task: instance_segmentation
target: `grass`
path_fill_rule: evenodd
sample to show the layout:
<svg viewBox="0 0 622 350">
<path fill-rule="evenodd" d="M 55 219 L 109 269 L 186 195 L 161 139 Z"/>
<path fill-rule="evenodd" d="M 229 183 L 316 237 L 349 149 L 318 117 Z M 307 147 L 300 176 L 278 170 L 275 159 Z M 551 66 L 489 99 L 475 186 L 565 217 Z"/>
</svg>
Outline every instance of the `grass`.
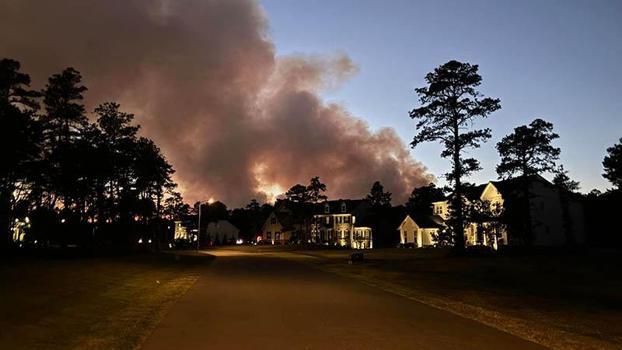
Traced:
<svg viewBox="0 0 622 350">
<path fill-rule="evenodd" d="M 0 349 L 136 349 L 171 305 L 192 286 L 198 277 L 201 267 L 208 258 L 165 255 L 142 254 L 133 256 L 97 258 L 23 258 L 4 261 L 0 267 Z"/>
<path fill-rule="evenodd" d="M 471 257 L 448 257 L 446 251 L 431 249 L 381 249 L 365 252 L 366 262 L 351 265 L 346 262 L 351 251 L 329 250 L 298 251 L 298 254 L 310 255 L 318 258 L 305 260 L 322 269 L 360 280 L 366 283 L 487 324 L 554 349 L 622 349 L 622 266 L 619 254 L 590 253 L 572 254 L 554 253 L 525 256 Z"/>
</svg>

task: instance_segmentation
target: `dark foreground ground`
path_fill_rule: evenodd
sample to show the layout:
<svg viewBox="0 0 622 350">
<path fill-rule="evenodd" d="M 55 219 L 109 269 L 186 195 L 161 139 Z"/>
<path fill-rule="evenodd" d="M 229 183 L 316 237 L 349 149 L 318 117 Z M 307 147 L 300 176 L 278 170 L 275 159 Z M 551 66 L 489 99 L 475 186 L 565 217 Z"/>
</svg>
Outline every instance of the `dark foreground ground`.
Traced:
<svg viewBox="0 0 622 350">
<path fill-rule="evenodd" d="M 315 269 L 296 260 L 238 250 L 220 250 L 211 253 L 217 256 L 212 265 L 189 292 L 183 296 L 159 324 L 143 345 L 146 350 L 182 348 L 180 349 L 500 349 L 542 349 L 542 347 L 482 324 L 340 276 Z"/>
<path fill-rule="evenodd" d="M 79 257 L 13 258 L 0 260 L 0 349 L 131 349 L 138 346 L 171 305 L 192 286 L 205 266 L 212 260 L 207 256 L 200 258 L 183 257 L 175 260 L 173 256 L 143 254 L 134 256 L 91 258 Z"/>
<path fill-rule="evenodd" d="M 315 349 L 332 348 L 493 349 L 536 348 L 534 342 L 555 349 L 622 349 L 622 282 L 620 254 L 613 252 L 586 252 L 579 254 L 544 254 L 523 256 L 473 257 L 449 257 L 442 250 L 384 249 L 365 252 L 365 262 L 349 265 L 347 261 L 349 250 L 305 250 L 277 247 L 233 247 L 194 253 L 92 258 L 25 258 L 0 260 L 0 349 L 134 349 L 143 345 L 147 349 L 188 348 L 206 349 L 275 348 Z"/>
<path fill-rule="evenodd" d="M 378 249 L 365 252 L 366 259 L 364 263 L 349 265 L 345 262 L 350 252 L 337 250 L 296 251 L 316 258 L 311 266 L 352 278 L 373 286 L 458 314 L 555 349 L 622 349 L 622 285 L 622 251 L 597 249 L 576 251 L 548 250 L 516 255 L 451 257 L 445 251 L 437 249 Z"/>
</svg>

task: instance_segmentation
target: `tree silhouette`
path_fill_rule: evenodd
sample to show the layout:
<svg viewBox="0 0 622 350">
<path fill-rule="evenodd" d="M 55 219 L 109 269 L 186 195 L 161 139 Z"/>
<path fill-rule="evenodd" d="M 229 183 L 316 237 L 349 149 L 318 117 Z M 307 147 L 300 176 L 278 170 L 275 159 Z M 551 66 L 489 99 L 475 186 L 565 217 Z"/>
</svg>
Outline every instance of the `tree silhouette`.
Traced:
<svg viewBox="0 0 622 350">
<path fill-rule="evenodd" d="M 429 185 L 423 186 L 413 189 L 411 194 L 406 203 L 406 207 L 410 215 L 432 215 L 432 203 L 438 201 L 444 200 L 445 196 L 443 190 L 437 187 L 434 183 L 430 183 Z"/>
<path fill-rule="evenodd" d="M 618 189 L 622 189 L 622 138 L 620 138 L 619 142 L 611 147 L 607 148 L 607 154 L 602 162 L 604 169 L 603 177 L 608 180 Z"/>
<path fill-rule="evenodd" d="M 311 178 L 310 183 L 307 187 L 308 194 L 310 203 L 316 203 L 327 200 L 327 196 L 323 194 L 327 189 L 325 184 L 321 182 L 318 176 Z"/>
<path fill-rule="evenodd" d="M 528 176 L 546 172 L 556 172 L 556 162 L 559 158 L 560 153 L 560 149 L 551 145 L 551 142 L 560 137 L 553 130 L 553 124 L 540 119 L 536 119 L 528 125 L 520 126 L 514 129 L 514 132 L 504 137 L 497 144 L 497 149 L 501 157 L 501 163 L 495 168 L 500 177 L 510 178 L 516 175 Z"/>
<path fill-rule="evenodd" d="M 568 171 L 564 169 L 564 168 L 561 164 L 556 171 L 556 175 L 553 179 L 553 183 L 563 190 L 570 192 L 577 192 L 580 188 L 580 183 L 571 179 L 568 175 Z"/>
<path fill-rule="evenodd" d="M 464 247 L 463 179 L 471 173 L 480 169 L 477 159 L 464 157 L 465 151 L 470 148 L 478 148 L 480 144 L 491 137 L 490 129 L 469 130 L 475 118 L 485 118 L 500 108 L 500 100 L 484 97 L 475 88 L 481 84 L 482 79 L 478 72 L 478 65 L 473 65 L 452 60 L 438 67 L 432 72 L 426 75 L 427 86 L 415 90 L 419 97 L 420 107 L 410 110 L 410 117 L 416 120 L 417 133 L 411 143 L 413 148 L 424 142 L 439 141 L 445 146 L 441 156 L 452 160 L 452 171 L 446 174 L 446 178 L 453 186 L 450 198 L 451 216 L 450 225 L 456 238 L 456 248 L 461 251 Z"/>
<path fill-rule="evenodd" d="M 181 193 L 174 191 L 170 191 L 169 195 L 164 201 L 164 206 L 163 211 L 164 215 L 172 220 L 180 220 L 189 214 L 190 208 L 188 204 L 184 203 Z"/>
<path fill-rule="evenodd" d="M 392 193 L 388 192 L 384 192 L 384 188 L 382 184 L 377 180 L 372 186 L 370 192 L 366 198 L 368 200 L 372 207 L 377 208 L 384 208 L 391 207 L 391 197 Z"/>
<path fill-rule="evenodd" d="M 46 112 L 43 118 L 44 129 L 47 172 L 48 176 L 47 192 L 52 195 L 49 204 L 50 208 L 54 208 L 59 197 L 64 207 L 68 208 L 77 204 L 79 195 L 76 191 L 75 183 L 78 179 L 76 168 L 80 160 L 76 143 L 83 128 L 88 126 L 88 121 L 85 115 L 85 109 L 82 103 L 83 97 L 83 92 L 87 90 L 81 83 L 81 74 L 72 68 L 68 68 L 59 74 L 55 74 L 49 78 L 48 83 L 43 91 L 43 100 Z"/>
<path fill-rule="evenodd" d="M 533 239 L 533 224 L 531 220 L 531 201 L 532 195 L 529 189 L 529 177 L 544 172 L 556 172 L 556 162 L 559 158 L 560 149 L 552 146 L 551 142 L 559 137 L 553 130 L 553 124 L 540 119 L 536 119 L 528 125 L 516 127 L 512 133 L 503 137 L 496 147 L 502 159 L 496 168 L 499 177 L 506 178 L 512 178 L 517 175 L 523 178 L 519 183 L 520 195 L 504 202 L 506 215 L 505 216 L 509 230 L 513 231 L 515 236 L 523 238 L 523 243 L 531 246 Z"/>
<path fill-rule="evenodd" d="M 300 203 L 306 203 L 310 201 L 309 193 L 307 187 L 301 184 L 296 184 L 289 189 L 285 194 L 286 199 L 293 202 Z"/>
<path fill-rule="evenodd" d="M 0 64 L 0 147 L 2 151 L 0 155 L 0 248 L 7 246 L 10 241 L 10 226 L 13 220 L 15 206 L 22 193 L 27 192 L 34 175 L 34 164 L 37 160 L 40 152 L 40 126 L 35 117 L 38 110 L 38 93 L 29 89 L 30 77 L 20 71 L 20 63 L 10 59 L 1 59 Z"/>
</svg>

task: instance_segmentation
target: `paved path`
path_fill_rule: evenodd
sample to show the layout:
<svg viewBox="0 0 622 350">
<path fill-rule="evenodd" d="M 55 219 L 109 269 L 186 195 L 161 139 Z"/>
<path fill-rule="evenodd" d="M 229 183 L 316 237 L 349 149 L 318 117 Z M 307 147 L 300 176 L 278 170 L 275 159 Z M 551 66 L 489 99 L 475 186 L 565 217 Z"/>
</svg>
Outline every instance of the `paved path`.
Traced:
<svg viewBox="0 0 622 350">
<path fill-rule="evenodd" d="M 544 349 L 537 345 L 484 325 L 342 277 L 320 271 L 300 263 L 274 257 L 225 251 L 220 253 L 194 287 L 175 304 L 142 347 L 147 350 L 166 349 L 364 349 Z"/>
</svg>

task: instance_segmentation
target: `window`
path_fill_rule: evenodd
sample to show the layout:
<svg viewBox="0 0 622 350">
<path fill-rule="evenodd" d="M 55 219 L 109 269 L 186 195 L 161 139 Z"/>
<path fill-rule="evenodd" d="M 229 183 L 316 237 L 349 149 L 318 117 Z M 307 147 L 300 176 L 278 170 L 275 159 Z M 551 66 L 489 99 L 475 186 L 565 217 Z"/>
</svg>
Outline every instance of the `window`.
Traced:
<svg viewBox="0 0 622 350">
<path fill-rule="evenodd" d="M 277 222 L 276 218 L 274 215 L 271 219 L 271 224 L 276 224 Z"/>
<path fill-rule="evenodd" d="M 330 217 L 326 216 L 326 223 L 327 225 L 330 224 Z"/>
<path fill-rule="evenodd" d="M 341 205 L 341 213 L 346 213 L 347 210 L 346 205 L 346 204 L 342 202 Z"/>
<path fill-rule="evenodd" d="M 267 238 L 267 240 L 271 240 L 272 237 L 271 232 L 267 232 L 267 236 L 266 234 Z"/>
<path fill-rule="evenodd" d="M 330 213 L 330 208 L 328 203 L 326 203 L 324 208 L 324 212 L 327 214 Z"/>
<path fill-rule="evenodd" d="M 281 234 L 280 232 L 276 232 L 275 235 L 275 240 L 280 240 L 281 238 Z"/>
</svg>

